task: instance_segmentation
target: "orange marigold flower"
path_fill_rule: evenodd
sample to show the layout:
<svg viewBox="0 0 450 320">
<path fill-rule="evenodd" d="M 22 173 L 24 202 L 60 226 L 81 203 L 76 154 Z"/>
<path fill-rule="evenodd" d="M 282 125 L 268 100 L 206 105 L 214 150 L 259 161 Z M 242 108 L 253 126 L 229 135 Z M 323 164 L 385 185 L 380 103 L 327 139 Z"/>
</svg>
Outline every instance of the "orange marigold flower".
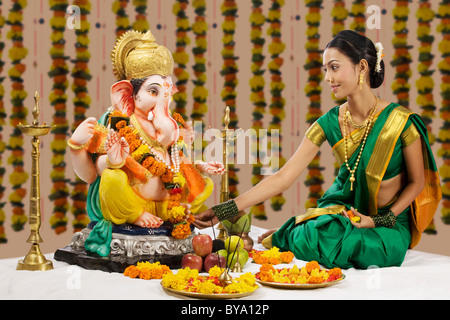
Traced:
<svg viewBox="0 0 450 320">
<path fill-rule="evenodd" d="M 137 139 L 136 134 L 133 133 L 133 132 L 129 132 L 125 134 L 125 138 L 126 140 L 129 144 L 133 141 Z"/>
<path fill-rule="evenodd" d="M 275 272 L 275 267 L 274 269 L 273 265 L 269 264 L 263 264 L 260 268 L 260 272 L 267 272 L 271 271 Z"/>
<path fill-rule="evenodd" d="M 282 252 L 280 255 L 280 259 L 282 263 L 288 263 L 292 262 L 293 258 L 294 258 L 294 254 L 290 251 L 285 251 L 287 252 Z"/>
<path fill-rule="evenodd" d="M 139 278 L 144 280 L 148 280 L 152 279 L 152 272 L 151 272 L 152 270 L 148 268 L 143 268 L 145 269 L 141 269 L 139 274 Z"/>
<path fill-rule="evenodd" d="M 131 128 L 129 128 L 128 126 L 120 129 L 119 130 L 119 134 L 121 137 L 125 137 L 124 136 L 132 131 Z"/>
<path fill-rule="evenodd" d="M 342 270 L 339 268 L 332 268 L 334 269 L 330 269 L 328 272 L 331 277 L 333 275 L 340 276 L 342 275 Z"/>
<path fill-rule="evenodd" d="M 317 276 L 310 276 L 308 280 L 308 283 L 313 284 L 320 284 L 320 283 L 324 282 L 324 281 L 323 277 Z"/>
<path fill-rule="evenodd" d="M 183 223 L 185 224 L 181 224 L 175 227 L 172 232 L 172 236 L 176 239 L 184 239 L 191 234 L 190 224 L 188 223 Z"/>
<path fill-rule="evenodd" d="M 138 149 L 141 144 L 140 140 L 135 140 L 130 143 L 129 142 L 130 153 L 132 153 L 137 149 Z"/>
<path fill-rule="evenodd" d="M 133 265 L 127 267 L 124 272 L 124 275 L 129 277 L 132 278 L 136 278 L 138 277 L 140 272 L 139 271 L 137 267 Z"/>
<path fill-rule="evenodd" d="M 313 269 L 320 269 L 320 267 L 317 261 L 311 261 L 307 263 L 306 263 L 305 267 L 307 272 L 310 274 Z"/>
<path fill-rule="evenodd" d="M 170 170 L 166 170 L 164 174 L 161 176 L 161 180 L 165 183 L 169 183 L 172 182 L 173 178 L 173 174 Z"/>
<path fill-rule="evenodd" d="M 119 129 L 123 128 L 127 126 L 127 122 L 124 120 L 122 120 L 116 123 L 116 128 Z"/>
<path fill-rule="evenodd" d="M 260 273 L 260 279 L 261 281 L 270 282 L 274 282 L 274 280 L 273 273 L 267 272 L 263 272 L 265 273 Z"/>
<path fill-rule="evenodd" d="M 143 162 L 142 161 L 142 166 L 143 166 L 148 169 L 154 162 L 155 160 L 152 156 L 148 156 L 148 158 L 147 156 Z"/>
</svg>

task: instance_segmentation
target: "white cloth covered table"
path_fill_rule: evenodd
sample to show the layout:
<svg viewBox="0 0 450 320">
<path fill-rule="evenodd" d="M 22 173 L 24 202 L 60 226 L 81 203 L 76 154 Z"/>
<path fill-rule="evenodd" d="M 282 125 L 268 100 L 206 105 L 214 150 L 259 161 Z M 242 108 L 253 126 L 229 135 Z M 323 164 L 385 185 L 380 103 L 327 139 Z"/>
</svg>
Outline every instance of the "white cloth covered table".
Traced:
<svg viewBox="0 0 450 320">
<path fill-rule="evenodd" d="M 342 271 L 346 277 L 343 281 L 330 287 L 311 290 L 289 290 L 277 289 L 263 286 L 253 294 L 240 300 L 247 299 L 264 301 L 271 300 L 348 299 L 352 300 L 359 299 L 450 299 L 450 257 L 413 250 L 409 250 L 402 267 L 377 268 L 366 270 L 346 269 Z M 151 280 L 131 279 L 119 273 L 109 273 L 101 271 L 88 270 L 62 262 L 53 260 L 53 253 L 45 256 L 53 261 L 54 269 L 49 271 L 16 271 L 17 262 L 24 257 L 0 260 L 0 299 L 99 299 L 103 300 L 122 299 L 169 300 L 190 298 L 167 294 L 162 288 L 159 280 Z M 255 240 L 254 249 L 263 250 L 262 246 L 256 243 L 256 238 L 266 230 L 253 226 L 249 235 Z M 248 260 L 243 272 L 257 272 L 260 266 Z M 306 262 L 295 259 L 291 264 L 296 263 L 299 267 L 304 266 Z M 212 234 L 211 228 L 198 232 Z M 277 265 L 283 267 L 289 265 Z"/>
</svg>

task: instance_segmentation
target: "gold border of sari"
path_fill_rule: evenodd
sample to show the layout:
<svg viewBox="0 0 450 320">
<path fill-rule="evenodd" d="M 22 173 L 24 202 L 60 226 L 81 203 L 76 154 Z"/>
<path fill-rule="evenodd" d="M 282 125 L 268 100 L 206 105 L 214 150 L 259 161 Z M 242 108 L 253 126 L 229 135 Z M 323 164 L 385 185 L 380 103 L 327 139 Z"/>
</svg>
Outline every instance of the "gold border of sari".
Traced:
<svg viewBox="0 0 450 320">
<path fill-rule="evenodd" d="M 377 139 L 368 164 L 366 168 L 366 178 L 369 195 L 369 215 L 373 216 L 377 214 L 377 197 L 381 182 L 393 153 L 397 141 L 412 111 L 400 106 L 395 108 L 389 115 Z M 382 144 L 377 142 L 382 141 Z M 387 149 L 386 146 L 390 146 Z"/>
</svg>

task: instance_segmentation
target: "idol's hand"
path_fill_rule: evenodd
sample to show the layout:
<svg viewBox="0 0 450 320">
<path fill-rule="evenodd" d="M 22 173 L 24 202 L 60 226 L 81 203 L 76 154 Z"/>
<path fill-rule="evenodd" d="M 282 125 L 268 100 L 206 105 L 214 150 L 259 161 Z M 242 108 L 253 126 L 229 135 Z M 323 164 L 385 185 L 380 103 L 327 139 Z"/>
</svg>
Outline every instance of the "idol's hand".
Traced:
<svg viewBox="0 0 450 320">
<path fill-rule="evenodd" d="M 223 164 L 219 162 L 213 161 L 209 161 L 211 162 L 197 162 L 196 167 L 199 171 L 214 175 L 221 175 L 225 172 L 225 168 Z"/>
<path fill-rule="evenodd" d="M 354 226 L 357 228 L 375 228 L 375 225 L 373 219 L 369 216 L 367 216 L 358 212 L 357 210 L 352 207 L 351 206 L 351 210 L 353 214 L 353 215 L 360 218 L 360 222 L 356 222 L 351 219 L 350 218 L 346 212 L 344 212 L 344 215 L 349 219 L 353 226 Z"/>
<path fill-rule="evenodd" d="M 127 142 L 124 137 L 120 137 L 117 132 L 111 129 L 110 133 L 108 135 L 106 143 L 107 154 L 109 162 L 113 165 L 117 165 L 124 162 L 129 154 L 129 146 Z"/>
<path fill-rule="evenodd" d="M 95 130 L 95 125 L 97 124 L 97 120 L 93 117 L 89 117 L 80 124 L 77 128 L 72 135 L 70 139 L 73 144 L 78 145 L 83 145 L 89 142 L 89 140 L 93 137 Z"/>
<path fill-rule="evenodd" d="M 209 227 L 211 227 L 218 223 L 219 221 L 217 217 L 214 213 L 212 209 L 209 209 L 201 213 L 195 215 L 195 220 L 193 223 L 197 228 L 202 229 Z"/>
</svg>

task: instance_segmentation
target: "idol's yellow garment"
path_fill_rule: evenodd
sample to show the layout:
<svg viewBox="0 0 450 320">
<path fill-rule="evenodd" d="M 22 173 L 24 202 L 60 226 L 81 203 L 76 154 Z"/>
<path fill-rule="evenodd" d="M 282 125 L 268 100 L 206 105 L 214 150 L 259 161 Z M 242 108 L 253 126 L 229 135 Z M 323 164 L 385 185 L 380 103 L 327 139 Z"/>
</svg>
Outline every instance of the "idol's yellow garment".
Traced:
<svg viewBox="0 0 450 320">
<path fill-rule="evenodd" d="M 127 174 L 120 169 L 105 169 L 102 173 L 99 191 L 100 203 L 104 219 L 108 220 L 115 224 L 134 223 L 145 210 L 167 222 L 168 217 L 168 200 L 156 201 L 144 199 L 137 194 L 130 185 Z M 209 178 L 204 176 L 205 186 L 202 192 L 195 197 L 191 203 L 190 212 L 194 214 L 204 207 L 204 203 L 213 191 L 213 181 Z"/>
<path fill-rule="evenodd" d="M 148 201 L 140 197 L 132 188 L 129 183 L 127 174 L 120 169 L 106 169 L 102 172 L 99 192 L 101 209 L 103 214 L 103 218 L 115 224 L 134 223 L 145 210 L 156 216 L 163 218 L 167 211 L 167 205 L 168 201 Z"/>
</svg>

